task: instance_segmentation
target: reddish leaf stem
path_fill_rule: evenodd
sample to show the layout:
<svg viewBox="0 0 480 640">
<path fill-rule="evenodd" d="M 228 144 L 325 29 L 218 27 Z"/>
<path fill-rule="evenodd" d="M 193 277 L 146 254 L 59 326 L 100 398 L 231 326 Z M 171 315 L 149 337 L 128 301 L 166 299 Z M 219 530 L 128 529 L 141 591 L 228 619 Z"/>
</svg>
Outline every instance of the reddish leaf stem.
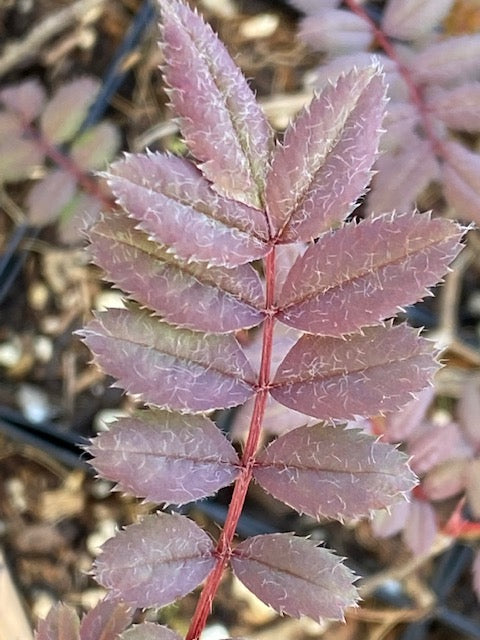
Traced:
<svg viewBox="0 0 480 640">
<path fill-rule="evenodd" d="M 371 29 L 375 39 L 388 57 L 395 63 L 400 74 L 403 78 L 407 86 L 410 96 L 412 102 L 418 110 L 423 126 L 426 135 L 431 145 L 433 152 L 442 159 L 444 155 L 442 142 L 435 132 L 434 127 L 429 112 L 422 95 L 421 89 L 415 82 L 409 69 L 400 59 L 394 47 L 387 36 L 382 30 L 370 17 L 363 7 L 354 0 L 345 0 L 346 5 L 351 9 L 351 11 L 367 22 Z"/>
<path fill-rule="evenodd" d="M 262 353 L 257 392 L 247 440 L 241 461 L 241 470 L 235 484 L 231 501 L 224 527 L 219 539 L 214 553 L 217 559 L 214 568 L 207 578 L 196 608 L 187 636 L 185 640 L 198 640 L 204 628 L 212 607 L 212 603 L 219 586 L 224 570 L 227 566 L 232 552 L 232 543 L 240 516 L 242 512 L 249 485 L 252 479 L 253 470 L 264 417 L 270 379 L 270 373 L 273 339 L 274 315 L 275 247 L 273 246 L 265 261 L 266 297 L 266 308 L 267 314 L 263 327 L 263 334 Z"/>
</svg>

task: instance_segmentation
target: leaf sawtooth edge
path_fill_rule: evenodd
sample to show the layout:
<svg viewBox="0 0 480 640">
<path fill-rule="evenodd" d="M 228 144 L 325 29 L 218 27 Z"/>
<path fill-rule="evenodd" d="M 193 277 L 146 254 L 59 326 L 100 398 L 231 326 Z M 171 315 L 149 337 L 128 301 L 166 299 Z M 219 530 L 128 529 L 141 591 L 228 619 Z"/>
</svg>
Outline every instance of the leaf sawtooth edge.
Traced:
<svg viewBox="0 0 480 640">
<path fill-rule="evenodd" d="M 136 228 L 134 221 L 119 213 L 104 214 L 87 232 L 94 263 L 105 271 L 105 278 L 127 293 L 130 298 L 154 311 L 170 323 L 193 330 L 217 333 L 222 333 L 255 326 L 261 322 L 264 316 L 264 290 L 258 274 L 249 263 L 230 268 L 215 266 L 209 266 L 205 263 L 183 260 L 175 256 L 163 245 L 149 240 L 146 234 Z"/>
<path fill-rule="evenodd" d="M 344 609 L 349 606 L 355 606 L 358 596 L 353 583 L 357 578 L 349 569 L 342 564 L 342 559 L 325 549 L 317 547 L 315 542 L 286 533 L 262 535 L 250 538 L 240 543 L 232 553 L 231 562 L 232 569 L 237 578 L 265 603 L 281 614 L 287 614 L 293 617 L 308 616 L 319 622 L 325 618 L 340 620 L 344 620 Z"/>
<path fill-rule="evenodd" d="M 381 442 L 359 430 L 327 425 L 302 426 L 275 439 L 257 458 L 253 474 L 256 481 L 270 494 L 296 510 L 316 518 L 324 516 L 342 521 L 346 518 L 371 517 L 375 510 L 389 507 L 403 499 L 418 482 L 415 475 L 408 466 L 408 456 L 398 450 L 395 446 Z"/>
<path fill-rule="evenodd" d="M 116 489 L 156 503 L 164 502 L 179 505 L 212 495 L 235 480 L 239 471 L 239 460 L 234 448 L 214 423 L 203 415 L 180 414 L 159 410 L 137 410 L 131 417 L 121 418 L 111 425 L 111 429 L 94 438 L 85 449 L 94 458 L 88 462 L 105 478 L 117 482 Z"/>
<path fill-rule="evenodd" d="M 278 368 L 270 390 L 271 395 L 279 402 L 292 409 L 322 420 L 343 420 L 395 411 L 408 402 L 413 396 L 431 383 L 431 378 L 439 366 L 433 343 L 419 336 L 419 331 L 402 324 L 394 326 L 390 323 L 367 328 L 361 333 L 356 333 L 334 338 L 307 334 L 302 336 L 290 350 Z"/>
<path fill-rule="evenodd" d="M 310 333 L 336 337 L 377 324 L 425 296 L 433 294 L 427 288 L 436 285 L 448 269 L 448 265 L 462 249 L 460 241 L 466 229 L 452 221 L 441 218 L 431 219 L 431 215 L 412 212 L 398 213 L 394 212 L 348 224 L 337 230 L 325 233 L 299 257 L 289 272 L 278 299 L 278 319 L 285 324 Z"/>
<path fill-rule="evenodd" d="M 242 404 L 255 393 L 254 373 L 243 351 L 232 334 L 204 334 L 174 327 L 132 304 L 129 309 L 112 309 L 96 314 L 94 320 L 77 333 L 92 352 L 94 361 L 106 373 L 117 379 L 113 386 L 123 388 L 130 394 L 140 395 L 146 404 L 185 413 L 203 412 Z"/>
<path fill-rule="evenodd" d="M 147 516 L 140 522 L 126 527 L 103 545 L 100 554 L 95 561 L 93 572 L 97 582 L 132 606 L 141 607 L 165 606 L 187 594 L 198 586 L 208 575 L 215 565 L 214 546 L 208 535 L 190 519 L 182 515 L 159 513 Z"/>
</svg>

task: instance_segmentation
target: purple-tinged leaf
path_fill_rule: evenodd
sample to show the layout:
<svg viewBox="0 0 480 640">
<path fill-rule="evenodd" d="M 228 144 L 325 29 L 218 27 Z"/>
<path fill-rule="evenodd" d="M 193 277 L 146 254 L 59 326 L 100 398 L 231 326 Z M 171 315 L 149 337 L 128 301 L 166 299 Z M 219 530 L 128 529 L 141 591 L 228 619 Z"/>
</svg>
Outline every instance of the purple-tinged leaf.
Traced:
<svg viewBox="0 0 480 640">
<path fill-rule="evenodd" d="M 0 184 L 8 182 L 18 182 L 30 177 L 36 168 L 44 162 L 44 154 L 40 147 L 31 140 L 23 136 L 22 129 L 17 119 L 12 113 L 0 112 Z"/>
<path fill-rule="evenodd" d="M 236 266 L 265 256 L 270 249 L 265 240 L 269 237 L 263 212 L 238 202 L 224 198 L 213 191 L 210 184 L 193 164 L 183 159 L 156 153 L 146 155 L 127 155 L 125 159 L 110 166 L 107 176 L 108 182 L 118 202 L 151 238 L 170 247 L 176 255 L 187 260 L 203 261 L 216 265 Z"/>
<path fill-rule="evenodd" d="M 465 470 L 466 488 L 466 494 L 468 505 L 474 518 L 476 519 L 480 518 L 480 459 L 476 459 L 468 462 L 468 466 Z"/>
<path fill-rule="evenodd" d="M 64 170 L 58 169 L 52 171 L 34 185 L 28 193 L 26 201 L 28 212 L 29 223 L 35 226 L 42 226 L 56 221 L 60 216 L 63 210 L 67 207 L 74 197 L 76 190 L 76 178 Z"/>
<path fill-rule="evenodd" d="M 35 635 L 35 640 L 80 640 L 79 630 L 80 622 L 77 614 L 73 608 L 60 602 L 51 608 L 46 618 L 38 623 L 37 629 Z"/>
<path fill-rule="evenodd" d="M 472 567 L 473 579 L 473 587 L 478 600 L 480 600 L 480 551 L 477 551 L 474 559 Z"/>
<path fill-rule="evenodd" d="M 119 640 L 182 640 L 179 635 L 166 627 L 150 622 L 146 622 L 134 626 L 120 636 Z"/>
<path fill-rule="evenodd" d="M 111 161 L 118 151 L 120 144 L 120 137 L 118 129 L 112 123 L 104 121 L 97 125 L 88 129 L 77 138 L 72 145 L 70 152 L 72 158 L 78 166 L 87 171 L 99 170 L 104 168 L 107 162 Z"/>
<path fill-rule="evenodd" d="M 87 449 L 94 458 L 91 463 L 101 476 L 117 483 L 117 489 L 151 501 L 181 504 L 212 495 L 221 488 L 233 482 L 238 474 L 239 461 L 235 450 L 218 428 L 207 417 L 182 415 L 165 411 L 148 410 L 135 412 L 134 416 L 117 420 L 110 430 L 97 436 Z"/>
<path fill-rule="evenodd" d="M 157 312 L 169 322 L 193 329 L 212 332 L 227 332 L 256 325 L 262 321 L 263 313 L 259 310 L 264 304 L 263 288 L 257 272 L 247 263 L 230 269 L 223 267 L 209 267 L 204 263 L 190 262 L 176 257 L 163 246 L 150 242 L 145 234 L 135 229 L 135 223 L 122 214 L 109 213 L 105 215 L 88 233 L 94 262 L 105 270 L 107 278 L 129 294 L 140 303 Z"/>
<path fill-rule="evenodd" d="M 212 542 L 206 533 L 192 521 L 182 515 L 158 513 L 146 517 L 139 523 L 127 527 L 105 543 L 94 565 L 95 578 L 103 586 L 112 590 L 113 595 L 120 597 L 133 606 L 138 607 L 164 606 L 184 596 L 198 586 L 207 576 L 215 564 Z"/>
<path fill-rule="evenodd" d="M 417 479 L 407 466 L 408 457 L 391 445 L 378 442 L 375 438 L 355 429 L 319 425 L 298 428 L 276 439 L 258 458 L 253 477 L 269 493 L 298 511 L 317 518 L 323 516 L 339 519 L 367 516 L 374 510 L 389 506 L 404 499 L 404 494 L 414 487 Z"/>
<path fill-rule="evenodd" d="M 471 446 L 466 441 L 458 425 L 452 422 L 442 425 L 425 422 L 422 426 L 422 429 L 412 435 L 408 443 L 408 451 L 412 458 L 411 463 L 413 470 L 419 474 L 424 474 L 438 464 L 453 458 L 469 458 L 472 454 Z"/>
<path fill-rule="evenodd" d="M 459 217 L 468 217 L 475 221 L 480 223 L 480 154 L 473 153 L 457 142 L 449 141 L 444 144 L 445 158 L 443 169 L 444 195 Z"/>
<path fill-rule="evenodd" d="M 465 487 L 465 470 L 468 469 L 470 462 L 463 459 L 449 460 L 439 464 L 429 471 L 426 476 L 422 479 L 422 489 L 426 496 L 431 500 L 443 500 L 454 496 L 462 492 Z"/>
<path fill-rule="evenodd" d="M 325 549 L 317 547 L 314 542 L 287 534 L 270 534 L 250 538 L 239 544 L 233 552 L 231 560 L 232 569 L 239 580 L 259 598 L 278 612 L 295 617 L 306 615 L 318 621 L 324 618 L 342 619 L 345 607 L 356 605 L 357 592 L 353 584 L 355 577 L 342 563 L 340 558 Z"/>
<path fill-rule="evenodd" d="M 457 405 L 456 410 L 459 422 L 466 437 L 476 450 L 480 450 L 480 390 L 478 380 L 473 376 L 468 376 L 466 381 L 462 386 L 462 393 Z"/>
<path fill-rule="evenodd" d="M 363 334 L 353 334 L 340 338 L 334 338 L 305 335 L 294 346 L 280 365 L 270 391 L 275 399 L 289 407 L 320 419 L 347 419 L 357 416 L 367 416 L 398 409 L 410 399 L 412 395 L 427 386 L 438 366 L 433 355 L 433 344 L 417 336 L 418 332 L 405 325 L 368 327 Z"/>
<path fill-rule="evenodd" d="M 429 552 L 437 534 L 437 524 L 436 515 L 434 509 L 430 503 L 426 501 L 413 499 L 410 505 L 408 516 L 403 532 L 403 540 L 410 550 L 416 555 L 422 555 Z"/>
<path fill-rule="evenodd" d="M 67 208 L 63 211 L 57 231 L 60 241 L 65 244 L 75 244 L 80 242 L 84 243 L 85 237 L 85 230 L 91 227 L 98 218 L 104 206 L 100 199 L 81 190 L 77 190 L 73 200 Z"/>
<path fill-rule="evenodd" d="M 31 123 L 41 112 L 44 106 L 46 98 L 45 90 L 37 79 L 32 79 L 19 84 L 6 87 L 0 91 L 0 102 L 9 110 L 20 116 L 25 124 Z"/>
<path fill-rule="evenodd" d="M 72 139 L 78 130 L 86 116 L 90 106 L 94 101 L 100 87 L 100 83 L 97 79 L 89 77 L 83 77 L 62 85 L 56 92 L 49 102 L 41 115 L 40 126 L 43 134 L 51 143 L 60 144 Z"/>
<path fill-rule="evenodd" d="M 438 87 L 434 87 L 429 91 L 428 96 L 427 104 L 432 113 L 449 127 L 453 129 L 475 133 L 480 130 L 480 82 L 471 82 L 450 90 L 445 90 Z"/>
<path fill-rule="evenodd" d="M 283 144 L 277 146 L 267 180 L 266 198 L 275 233 L 281 243 L 309 241 L 330 228 L 339 224 L 353 209 L 356 201 L 362 194 L 372 175 L 370 170 L 377 153 L 380 125 L 383 117 L 385 88 L 381 76 L 374 66 L 360 71 L 355 70 L 339 78 L 335 86 L 330 85 L 303 110 L 285 133 Z"/>
<path fill-rule="evenodd" d="M 129 606 L 122 602 L 117 601 L 113 599 L 104 599 L 99 603 L 84 616 L 81 622 L 80 631 L 80 640 L 118 640 L 118 635 L 131 623 L 133 616 L 133 611 Z"/>
<path fill-rule="evenodd" d="M 414 398 L 398 411 L 390 414 L 386 417 L 385 428 L 385 435 L 389 442 L 399 442 L 408 440 L 417 430 L 421 430 L 423 422 L 426 416 L 427 412 L 435 397 L 435 390 L 432 385 L 417 393 L 415 398 Z"/>
<path fill-rule="evenodd" d="M 480 78 L 480 69 L 478 63 L 480 56 L 480 34 L 464 35 L 453 37 L 431 44 L 415 55 L 414 61 L 411 65 L 411 71 L 415 78 L 416 82 L 430 85 L 437 84 L 449 85 L 458 84 L 465 80 Z"/>
<path fill-rule="evenodd" d="M 372 182 L 372 188 L 368 196 L 368 209 L 376 213 L 383 213 L 393 209 L 402 210 L 412 209 L 420 195 L 431 182 L 439 177 L 439 164 L 429 142 L 421 139 L 415 135 L 409 136 L 410 144 L 393 152 L 385 154 L 379 158 L 375 165 L 376 173 Z"/>
<path fill-rule="evenodd" d="M 180 128 L 188 146 L 196 158 L 202 162 L 201 169 L 217 191 L 224 196 L 235 199 L 255 207 L 262 207 L 266 171 L 270 159 L 271 143 L 271 131 L 269 125 L 244 77 L 210 27 L 184 3 L 169 0 L 160 4 L 163 25 L 161 45 L 164 56 L 164 77 L 170 88 L 169 95 L 176 115 L 180 117 Z"/>
<path fill-rule="evenodd" d="M 388 538 L 397 534 L 402 531 L 407 521 L 411 503 L 406 501 L 395 503 L 388 511 L 386 510 L 377 511 L 374 516 L 371 523 L 372 531 L 375 537 Z"/>
<path fill-rule="evenodd" d="M 289 273 L 278 300 L 279 308 L 278 319 L 286 324 L 307 332 L 325 335 L 336 336 L 357 331 L 366 326 L 377 324 L 387 317 L 395 315 L 402 306 L 411 304 L 428 294 L 427 288 L 437 283 L 461 248 L 462 228 L 445 219 L 431 219 L 428 214 L 406 213 L 394 213 L 374 218 L 368 218 L 357 225 L 350 224 L 333 232 L 325 234 L 298 259 Z"/>
<path fill-rule="evenodd" d="M 442 21 L 448 14 L 454 4 L 454 0 L 389 0 L 384 11 L 382 19 L 382 29 L 390 36 L 394 38 L 407 40 L 412 39 L 417 39 L 430 34 Z"/>
<path fill-rule="evenodd" d="M 396 102 L 389 105 L 388 111 L 385 117 L 384 122 L 385 132 L 382 136 L 380 143 L 380 149 L 383 153 L 376 162 L 375 169 L 382 171 L 379 168 L 384 158 L 384 154 L 390 152 L 396 154 L 400 154 L 404 153 L 412 147 L 418 149 L 421 141 L 416 132 L 421 124 L 419 113 L 417 109 L 412 103 L 400 102 Z M 381 207 L 380 211 L 387 211 L 387 210 Z M 376 178 L 374 175 L 373 181 L 374 183 Z"/>
<path fill-rule="evenodd" d="M 118 379 L 118 385 L 131 394 L 141 394 L 145 403 L 170 409 L 188 412 L 201 412 L 241 404 L 254 394 L 253 383 L 253 372 L 238 343 L 232 335 L 204 334 L 174 327 L 132 306 L 132 309 L 112 309 L 97 316 L 80 334 L 94 355 L 97 363 L 108 374 Z"/>
<path fill-rule="evenodd" d="M 341 54 L 367 49 L 371 43 L 373 37 L 369 24 L 360 17 L 350 11 L 341 9 L 331 9 L 306 17 L 301 21 L 299 33 L 300 39 L 315 50 Z"/>
</svg>

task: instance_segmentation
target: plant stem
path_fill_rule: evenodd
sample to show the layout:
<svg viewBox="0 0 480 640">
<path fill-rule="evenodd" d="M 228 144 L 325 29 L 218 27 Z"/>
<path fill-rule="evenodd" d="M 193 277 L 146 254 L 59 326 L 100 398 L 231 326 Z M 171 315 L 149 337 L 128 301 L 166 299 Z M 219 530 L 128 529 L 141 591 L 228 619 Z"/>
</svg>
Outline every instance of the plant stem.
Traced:
<svg viewBox="0 0 480 640">
<path fill-rule="evenodd" d="M 273 341 L 274 313 L 275 251 L 274 245 L 265 260 L 266 298 L 266 317 L 263 327 L 262 355 L 258 382 L 258 386 L 246 444 L 242 457 L 240 473 L 235 483 L 232 497 L 224 528 L 220 536 L 215 550 L 216 562 L 213 569 L 207 578 L 196 608 L 187 636 L 185 640 L 198 640 L 204 628 L 212 607 L 212 603 L 219 586 L 224 570 L 227 566 L 232 552 L 232 543 L 248 490 L 252 478 L 256 452 L 258 447 L 268 395 Z"/>
<path fill-rule="evenodd" d="M 371 29 L 377 43 L 384 51 L 387 56 L 395 63 L 400 74 L 403 78 L 408 89 L 411 101 L 415 106 L 419 113 L 425 133 L 429 141 L 433 151 L 438 157 L 444 158 L 443 144 L 435 132 L 434 127 L 420 88 L 413 79 L 410 69 L 401 61 L 394 47 L 387 36 L 382 30 L 370 17 L 362 6 L 358 4 L 356 0 L 345 0 L 346 5 L 357 15 L 367 22 Z"/>
</svg>

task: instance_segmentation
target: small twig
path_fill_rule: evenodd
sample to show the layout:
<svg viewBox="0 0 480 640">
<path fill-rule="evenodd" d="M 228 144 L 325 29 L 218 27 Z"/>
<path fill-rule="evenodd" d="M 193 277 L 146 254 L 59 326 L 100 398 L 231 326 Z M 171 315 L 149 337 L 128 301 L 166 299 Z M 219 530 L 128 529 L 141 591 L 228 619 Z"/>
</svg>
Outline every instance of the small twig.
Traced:
<svg viewBox="0 0 480 640">
<path fill-rule="evenodd" d="M 91 13 L 90 22 L 98 17 L 107 3 L 107 0 L 77 0 L 75 3 L 49 16 L 45 20 L 35 27 L 24 37 L 7 45 L 0 57 L 0 76 L 5 74 L 26 60 L 35 56 L 44 44 L 49 40 L 77 21 L 85 21 L 85 16 Z"/>
</svg>

